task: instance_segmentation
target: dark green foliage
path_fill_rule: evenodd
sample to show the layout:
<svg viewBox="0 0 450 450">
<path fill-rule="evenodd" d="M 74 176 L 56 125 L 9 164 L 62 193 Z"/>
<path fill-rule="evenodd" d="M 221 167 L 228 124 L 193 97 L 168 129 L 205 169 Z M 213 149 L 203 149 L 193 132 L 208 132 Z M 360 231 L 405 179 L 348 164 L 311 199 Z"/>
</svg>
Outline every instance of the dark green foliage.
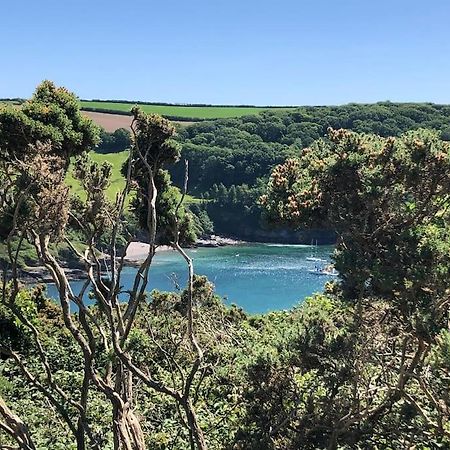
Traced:
<svg viewBox="0 0 450 450">
<path fill-rule="evenodd" d="M 222 182 L 227 186 L 245 184 L 252 185 L 256 179 L 267 175 L 270 169 L 288 155 L 292 155 L 294 151 L 309 146 L 316 140 L 325 136 L 329 127 L 350 129 L 359 132 L 373 133 L 382 136 L 397 136 L 406 131 L 421 128 L 442 130 L 444 140 L 449 127 L 450 105 L 380 103 L 371 105 L 359 105 L 355 104 L 332 107 L 303 107 L 287 112 L 267 112 L 257 115 L 231 119 L 224 119 L 192 125 L 181 130 L 179 139 L 183 145 L 181 157 L 190 159 L 193 189 L 200 192 L 208 191 L 215 184 Z M 176 185 L 181 185 L 183 174 L 182 168 L 178 167 L 172 171 Z"/>
<path fill-rule="evenodd" d="M 214 231 L 214 225 L 205 208 L 205 204 L 194 203 L 194 204 L 189 205 L 189 209 L 193 215 L 194 220 L 196 229 L 196 233 L 199 237 L 212 235 Z"/>
<path fill-rule="evenodd" d="M 143 230 L 148 231 L 151 220 L 149 213 L 149 202 L 153 193 L 153 188 L 156 188 L 156 235 L 158 244 L 172 244 L 175 240 L 175 235 L 178 226 L 180 242 L 184 244 L 190 244 L 195 242 L 196 236 L 193 217 L 180 202 L 181 194 L 179 189 L 173 186 L 169 174 L 164 168 L 178 161 L 180 154 L 179 144 L 173 140 L 175 128 L 168 120 L 154 114 L 145 114 L 137 108 L 133 108 L 134 119 L 132 123 L 133 135 L 133 142 L 131 153 L 136 161 L 131 175 L 136 191 L 136 195 L 132 202 L 132 208 Z M 123 166 L 122 172 L 125 177 L 128 169 L 128 159 Z M 151 183 L 153 177 L 154 187 Z"/>
<path fill-rule="evenodd" d="M 140 160 L 131 176 L 136 194 L 133 206 L 143 228 L 148 225 L 148 203 L 156 187 L 157 243 L 173 242 L 177 230 L 183 242 L 190 242 L 199 233 L 212 230 L 207 211 L 220 226 L 231 228 L 233 217 L 251 224 L 263 205 L 270 220 L 298 227 L 325 224 L 333 228 L 338 236 L 334 263 L 340 272 L 340 282 L 327 284 L 323 294 L 318 294 L 291 310 L 250 317 L 238 307 L 226 308 L 205 277 L 195 276 L 191 298 L 189 291 L 140 293 L 131 333 L 122 335 L 120 345 L 142 374 L 149 374 L 159 386 L 182 387 L 191 372 L 193 380 L 190 398 L 210 449 L 252 450 L 446 448 L 450 446 L 449 412 L 450 344 L 448 325 L 450 282 L 450 148 L 435 132 L 418 130 L 393 139 L 338 130 L 291 159 L 309 139 L 320 137 L 323 129 L 307 115 L 312 111 L 322 111 L 334 126 L 347 118 L 354 106 L 350 104 L 341 118 L 338 108 L 305 108 L 289 115 L 273 115 L 225 121 L 229 126 L 206 123 L 197 126 L 203 131 L 188 138 L 211 143 L 223 153 L 211 165 L 228 171 L 228 180 L 213 179 L 213 169 L 204 180 L 206 201 L 189 210 L 180 207 L 180 191 L 172 185 L 166 167 L 178 160 L 179 148 L 173 140 L 174 128 L 164 119 L 133 110 L 135 122 L 132 157 Z M 41 288 L 31 290 L 5 281 L 0 288 L 0 395 L 27 424 L 38 449 L 76 449 L 74 434 L 67 425 L 79 418 L 78 406 L 67 399 L 79 401 L 86 360 L 93 361 L 95 372 L 111 383 L 108 390 L 91 380 L 86 399 L 86 421 L 101 449 L 113 449 L 110 391 L 123 373 L 136 383 L 132 398 L 126 398 L 143 428 L 146 448 L 186 450 L 192 448 L 177 398 L 143 384 L 119 359 L 107 338 L 118 334 L 111 316 L 126 314 L 127 305 L 117 302 L 115 310 L 108 309 L 108 286 L 113 282 L 97 270 L 98 303 L 62 318 L 60 307 L 46 299 Z M 29 228 L 58 243 L 68 220 L 67 188 L 63 185 L 64 161 L 50 153 L 52 146 L 37 144 L 26 150 L 13 185 L 6 183 L 9 166 L 2 166 L 2 213 L 7 213 L 9 199 L 29 188 L 29 195 L 23 202 L 18 230 Z M 115 208 L 104 196 L 111 174 L 110 166 L 91 163 L 83 154 L 75 163 L 75 174 L 86 192 L 86 201 L 72 200 L 70 216 L 77 226 L 68 237 L 83 236 L 96 244 L 109 240 Z M 354 107 L 360 118 L 351 125 L 390 134 L 441 113 L 444 107 L 375 105 L 371 107 Z M 235 159 L 234 150 L 246 147 L 248 152 L 260 145 L 268 155 L 263 165 L 251 164 L 251 158 Z M 256 204 L 265 171 L 278 157 L 282 163 L 273 170 L 267 194 Z M 88 342 L 95 358 L 74 340 L 70 320 Z M 192 328 L 203 352 L 202 359 L 192 349 Z M 0 431 L 0 445 L 13 445 L 4 432 Z M 54 395 L 64 404 L 63 413 L 56 411 Z M 391 108 L 399 113 L 397 118 L 388 114 Z M 52 96 L 50 88 L 38 95 Z M 87 317 L 94 327 L 84 328 Z M 119 233 L 128 225 L 118 223 Z M 126 294 L 118 284 L 117 293 Z"/>
<path fill-rule="evenodd" d="M 130 131 L 124 128 L 120 128 L 111 133 L 108 132 L 102 129 L 100 133 L 100 142 L 96 149 L 97 153 L 111 153 L 120 152 L 124 150 L 129 149 L 131 145 L 131 136 Z"/>
<path fill-rule="evenodd" d="M 219 233 L 235 236 L 251 238 L 255 230 L 262 228 L 261 209 L 257 202 L 260 196 L 264 191 L 264 184 L 263 180 L 258 180 L 257 185 L 251 188 L 245 184 L 237 186 L 233 185 L 228 189 L 221 182 L 218 187 L 216 184 L 206 193 L 207 201 L 205 207 L 208 214 L 213 222 L 215 230 Z"/>
<path fill-rule="evenodd" d="M 223 184 L 228 190 L 233 184 L 236 188 L 245 185 L 254 190 L 261 178 L 267 178 L 274 166 L 284 161 L 326 134 L 328 127 L 349 129 L 359 132 L 375 133 L 384 136 L 397 136 L 406 131 L 421 128 L 441 130 L 443 139 L 450 139 L 450 107 L 446 105 L 420 104 L 398 104 L 386 102 L 370 105 L 351 104 L 342 106 L 320 107 L 303 107 L 289 111 L 268 111 L 257 115 L 199 123 L 182 129 L 178 139 L 182 144 L 181 159 L 188 159 L 190 164 L 190 190 L 197 196 L 209 194 L 212 199 L 218 200 L 212 191 L 214 184 L 218 185 Z M 254 209 L 249 215 L 247 202 L 240 205 L 238 201 L 226 225 L 215 221 L 220 219 L 218 214 L 210 213 L 218 231 L 240 236 L 239 228 L 245 223 L 245 228 L 256 230 L 261 229 L 262 222 L 259 209 Z M 169 169 L 175 185 L 182 187 L 184 176 L 184 165 L 179 163 Z M 240 235 L 246 238 L 252 238 L 248 235 Z"/>
<path fill-rule="evenodd" d="M 426 448 L 430 435 L 436 448 L 449 446 L 448 415 L 449 396 L 443 387 L 443 379 L 449 375 L 446 365 L 450 263 L 450 238 L 448 209 L 450 196 L 450 145 L 440 140 L 436 132 L 421 130 L 409 132 L 398 138 L 384 138 L 341 130 L 329 130 L 329 140 L 321 141 L 302 152 L 300 159 L 291 159 L 274 169 L 268 187 L 268 193 L 261 198 L 271 220 L 296 226 L 313 224 L 318 221 L 334 228 L 339 236 L 333 260 L 340 273 L 341 283 L 330 291 L 354 312 L 346 317 L 349 335 L 326 351 L 338 356 L 344 348 L 344 372 L 334 362 L 332 374 L 339 382 L 326 398 L 332 399 L 325 414 L 313 419 L 320 422 L 329 415 L 325 428 L 334 431 L 327 438 L 328 448 L 338 448 L 338 444 L 352 446 L 362 442 L 377 446 L 390 442 L 393 448 L 419 443 Z M 314 352 L 313 366 L 328 389 L 336 384 L 326 374 L 327 363 L 318 358 L 322 352 L 320 348 Z M 308 355 L 323 334 L 317 324 L 312 324 L 313 337 L 299 347 L 300 355 Z M 373 388 L 381 379 L 388 389 L 384 394 L 382 387 Z M 338 398 L 341 390 L 347 398 Z"/>
<path fill-rule="evenodd" d="M 233 373 L 232 365 L 241 350 L 234 348 L 233 340 L 238 339 L 247 347 L 243 336 L 239 336 L 238 325 L 246 316 L 232 314 L 214 294 L 212 285 L 203 277 L 196 277 L 194 281 L 194 298 L 198 307 L 197 328 L 202 346 L 208 348 L 205 370 L 197 375 L 196 383 L 203 378 L 204 388 L 197 394 L 202 398 L 199 415 L 208 428 L 212 448 L 219 448 L 232 439 L 233 427 L 239 424 L 238 418 L 242 411 L 238 408 L 239 388 L 233 385 L 240 375 L 241 369 L 230 379 L 228 375 Z M 144 370 L 151 370 L 158 378 L 165 382 L 179 381 L 179 373 L 173 373 L 168 355 L 184 368 L 189 366 L 192 355 L 184 344 L 183 336 L 186 331 L 185 311 L 186 293 L 172 294 L 153 292 L 149 303 L 141 303 L 137 319 L 137 325 L 127 339 L 126 347 L 138 365 Z M 14 405 L 15 411 L 25 418 L 38 445 L 42 448 L 59 448 L 64 444 L 69 448 L 75 448 L 73 440 L 65 426 L 57 419 L 58 415 L 38 392 L 29 385 L 14 365 L 14 361 L 9 358 L 0 363 L 0 384 L 1 394 Z M 38 310 L 36 323 L 52 369 L 61 387 L 76 399 L 81 383 L 82 356 L 62 323 L 57 306 L 45 301 Z M 187 430 L 178 422 L 178 413 L 175 403 L 163 395 L 157 394 L 142 387 L 136 399 L 148 437 L 147 447 L 165 449 L 172 445 L 180 449 L 189 449 Z M 89 400 L 89 421 L 103 444 L 102 448 L 111 448 L 111 425 L 107 420 L 109 413 L 107 400 L 95 390 Z M 30 370 L 38 375 L 42 369 L 37 357 L 32 353 L 22 353 Z M 97 320 L 102 321 L 100 312 L 95 305 L 89 311 Z M 109 355 L 105 353 L 103 361 L 105 368 L 109 361 Z M 77 324 L 79 319 L 74 314 L 73 318 Z M 228 423 L 235 423 L 228 431 Z M 106 352 L 100 347 L 99 352 Z M 4 437 L 0 432 L 0 440 Z"/>
<path fill-rule="evenodd" d="M 0 195 L 2 200 L 0 208 L 0 253 L 2 261 L 6 252 L 6 244 L 5 240 L 15 225 L 17 235 L 31 225 L 37 230 L 50 232 L 52 242 L 57 242 L 67 221 L 68 212 L 67 208 L 68 190 L 64 183 L 65 176 L 72 156 L 78 155 L 94 146 L 98 140 L 98 130 L 91 120 L 81 114 L 76 96 L 64 88 L 56 87 L 52 82 L 44 81 L 37 88 L 31 99 L 23 103 L 20 107 L 0 105 Z M 36 261 L 36 256 L 29 251 L 30 246 L 24 239 L 22 250 L 19 255 L 20 266 Z M 18 240 L 17 236 L 12 236 L 17 244 Z"/>
<path fill-rule="evenodd" d="M 358 298 L 362 295 L 371 295 L 390 299 L 405 317 L 414 322 L 414 326 L 423 327 L 422 332 L 435 334 L 432 323 L 440 327 L 433 305 L 446 295 L 450 273 L 450 234 L 447 211 L 450 192 L 450 145 L 440 140 L 435 132 L 421 130 L 407 133 L 399 138 L 382 138 L 371 135 L 362 135 L 342 130 L 330 130 L 329 141 L 322 141 L 303 152 L 300 160 L 290 160 L 275 169 L 270 180 L 268 195 L 262 198 L 271 219 L 299 225 L 318 222 L 327 224 L 337 230 L 339 241 L 335 256 L 336 266 L 342 275 L 343 287 L 348 298 Z"/>
<path fill-rule="evenodd" d="M 0 111 L 0 147 L 11 158 L 21 158 L 27 153 L 29 143 L 33 144 L 37 141 L 51 143 L 53 153 L 68 161 L 71 156 L 77 155 L 95 146 L 98 140 L 98 128 L 93 125 L 92 121 L 81 114 L 77 99 L 74 94 L 63 88 L 59 88 L 49 81 L 44 81 L 37 88 L 31 99 L 23 103 L 20 108 L 12 106 L 1 106 Z"/>
<path fill-rule="evenodd" d="M 367 386 L 383 391 L 389 355 L 383 365 L 379 360 L 388 342 L 399 341 L 399 323 L 389 319 L 389 308 L 382 305 L 361 323 L 357 318 L 354 307 L 341 298 L 340 289 L 330 286 L 325 294 L 308 299 L 303 305 L 288 312 L 275 312 L 260 316 L 248 316 L 236 307 L 226 308 L 205 277 L 194 277 L 194 299 L 197 306 L 196 327 L 200 342 L 205 352 L 205 368 L 197 376 L 203 380 L 196 395 L 197 413 L 203 425 L 211 449 L 313 449 L 328 448 L 333 426 L 357 404 L 362 412 L 381 401 L 383 397 L 366 393 Z M 178 379 L 179 373 L 172 371 L 170 362 L 173 357 L 182 367 L 189 366 L 192 355 L 176 336 L 182 337 L 186 326 L 185 317 L 186 293 L 164 293 L 152 292 L 149 302 L 141 304 L 137 318 L 137 325 L 127 340 L 126 348 L 139 366 L 154 373 L 162 380 Z M 366 423 L 362 420 L 349 427 L 339 438 L 340 448 L 401 448 L 406 443 L 413 443 L 422 450 L 448 444 L 444 436 L 431 436 L 412 403 L 402 401 L 380 420 Z M 3 396 L 14 403 L 15 409 L 26 419 L 37 442 L 44 448 L 56 448 L 63 443 L 70 446 L 73 439 L 41 396 L 26 383 L 8 358 L 0 364 L 0 388 Z M 56 305 L 43 301 L 37 310 L 38 326 L 53 369 L 64 389 L 76 396 L 79 388 L 82 358 L 63 326 Z M 167 449 L 171 446 L 181 450 L 188 449 L 186 430 L 177 420 L 178 413 L 174 403 L 166 397 L 141 388 L 137 392 L 135 403 L 147 432 L 149 448 Z M 445 398 L 449 396 L 445 378 L 449 370 L 449 334 L 444 330 L 430 352 L 430 366 L 433 370 L 432 387 L 435 394 Z M 109 448 L 111 440 L 107 400 L 94 391 L 89 398 L 89 419 L 105 448 Z M 41 368 L 28 349 L 24 355 L 30 367 L 38 373 Z M 100 320 L 96 307 L 90 307 L 91 313 Z M 409 395 L 415 395 L 416 386 L 409 387 Z M 103 365 L 110 360 L 105 352 Z"/>
<path fill-rule="evenodd" d="M 178 161 L 180 157 L 180 146 L 172 139 L 175 133 L 175 127 L 166 119 L 156 114 L 147 114 L 136 107 L 132 109 L 133 119 L 132 126 L 134 130 L 133 141 L 134 150 L 142 155 L 146 161 L 155 170 L 162 167 L 167 164 L 172 164 Z M 144 171 L 144 163 L 141 161 L 136 171 Z"/>
<path fill-rule="evenodd" d="M 180 190 L 171 183 L 170 176 L 166 170 L 159 169 L 155 177 L 155 185 L 158 193 L 156 201 L 157 217 L 157 243 L 163 245 L 168 245 L 174 242 L 174 231 L 176 226 L 175 219 L 175 215 L 181 196 Z M 191 244 L 195 242 L 197 235 L 195 231 L 193 214 L 183 206 L 178 209 L 178 219 L 180 227 L 180 239 L 183 244 Z M 137 198 L 131 200 L 132 211 L 138 219 L 141 229 L 147 230 L 148 210 L 147 205 Z"/>
</svg>

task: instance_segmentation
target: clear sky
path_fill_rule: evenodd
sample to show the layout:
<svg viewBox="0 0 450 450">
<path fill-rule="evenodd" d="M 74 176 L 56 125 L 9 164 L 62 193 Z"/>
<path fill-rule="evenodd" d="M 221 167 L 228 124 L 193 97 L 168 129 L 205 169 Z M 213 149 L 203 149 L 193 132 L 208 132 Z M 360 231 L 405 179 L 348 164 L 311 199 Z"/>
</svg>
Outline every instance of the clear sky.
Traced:
<svg viewBox="0 0 450 450">
<path fill-rule="evenodd" d="M 75 0 L 2 0 L 0 4 L 0 97 L 28 97 L 41 80 L 50 79 L 69 88 L 82 98 L 120 99 L 193 103 L 280 105 L 329 104 L 384 101 L 426 101 L 450 104 L 450 0 L 180 0 L 153 1 L 149 0 Z"/>
</svg>

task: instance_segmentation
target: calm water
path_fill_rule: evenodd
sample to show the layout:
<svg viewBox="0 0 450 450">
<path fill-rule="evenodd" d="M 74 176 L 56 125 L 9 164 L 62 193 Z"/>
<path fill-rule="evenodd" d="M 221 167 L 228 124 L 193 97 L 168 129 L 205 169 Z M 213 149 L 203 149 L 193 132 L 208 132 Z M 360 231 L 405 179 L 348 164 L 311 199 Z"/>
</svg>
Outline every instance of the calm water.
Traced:
<svg viewBox="0 0 450 450">
<path fill-rule="evenodd" d="M 276 310 L 288 309 L 313 293 L 321 291 L 326 281 L 331 279 L 327 276 L 319 276 L 309 272 L 317 263 L 305 260 L 313 253 L 311 247 L 298 245 L 254 244 L 256 245 L 234 246 L 215 248 L 200 248 L 187 251 L 193 257 L 195 273 L 205 275 L 215 284 L 217 293 L 222 296 L 227 304 L 234 303 L 251 313 L 258 313 Z M 179 286 L 183 287 L 187 280 L 187 271 L 185 263 L 177 253 L 170 251 L 157 254 L 150 272 L 149 290 L 155 289 L 169 291 L 174 291 Z M 125 289 L 130 288 L 135 272 L 135 268 L 126 268 L 123 273 L 123 284 Z M 333 247 L 320 247 L 314 251 L 314 256 L 328 259 Z M 82 285 L 81 281 L 71 283 L 75 293 L 78 293 Z M 49 295 L 56 297 L 56 291 L 54 285 L 48 285 Z"/>
</svg>

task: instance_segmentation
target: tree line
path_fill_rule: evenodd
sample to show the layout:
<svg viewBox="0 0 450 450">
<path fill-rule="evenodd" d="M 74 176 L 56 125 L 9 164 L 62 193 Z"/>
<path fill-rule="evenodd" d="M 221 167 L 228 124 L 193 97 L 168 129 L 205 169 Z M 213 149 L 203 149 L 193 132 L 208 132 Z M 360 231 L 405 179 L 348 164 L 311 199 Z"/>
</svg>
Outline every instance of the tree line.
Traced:
<svg viewBox="0 0 450 450">
<path fill-rule="evenodd" d="M 195 195 L 208 197 L 209 202 L 206 208 L 219 232 L 238 235 L 244 221 L 248 230 L 253 230 L 256 223 L 259 228 L 267 228 L 267 224 L 259 208 L 249 204 L 247 190 L 254 192 L 253 199 L 262 194 L 271 170 L 278 164 L 327 135 L 327 129 L 331 127 L 338 129 L 342 128 L 364 133 L 373 133 L 383 137 L 398 136 L 407 131 L 422 128 L 437 130 L 444 141 L 450 140 L 450 106 L 446 105 L 384 102 L 375 104 L 352 104 L 340 106 L 302 107 L 292 111 L 271 111 L 240 118 L 224 119 L 194 124 L 179 130 L 177 138 L 182 145 L 181 158 L 190 160 L 191 183 L 190 188 Z M 219 199 L 213 187 L 221 184 L 229 189 L 234 185 L 237 190 L 239 185 L 237 206 L 227 203 L 224 208 L 223 198 Z M 183 164 L 177 164 L 169 169 L 174 183 L 180 187 L 183 182 Z M 234 211 L 224 224 L 221 215 L 221 211 Z M 253 239 L 250 231 L 240 236 L 246 239 Z"/>
</svg>

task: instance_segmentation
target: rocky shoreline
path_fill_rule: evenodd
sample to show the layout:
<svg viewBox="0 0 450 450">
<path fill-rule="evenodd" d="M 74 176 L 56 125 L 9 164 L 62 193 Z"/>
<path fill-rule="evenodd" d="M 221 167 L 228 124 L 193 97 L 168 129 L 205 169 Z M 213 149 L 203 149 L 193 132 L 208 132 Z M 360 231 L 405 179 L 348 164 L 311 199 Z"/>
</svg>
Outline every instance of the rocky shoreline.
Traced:
<svg viewBox="0 0 450 450">
<path fill-rule="evenodd" d="M 48 283 L 52 283 L 53 279 L 46 268 L 43 266 L 37 266 L 19 270 L 19 276 L 21 281 L 26 284 Z M 69 281 L 73 281 L 86 279 L 86 273 L 83 269 L 65 267 L 64 271 Z"/>
<path fill-rule="evenodd" d="M 47 270 L 44 266 L 36 266 L 20 270 L 20 280 L 27 284 L 42 283 L 52 283 L 53 280 Z M 149 244 L 137 241 L 131 243 L 128 248 L 124 259 L 125 265 L 130 266 L 138 265 L 146 259 L 149 249 Z M 192 248 L 199 248 L 203 247 L 210 248 L 215 248 L 234 245 L 242 245 L 247 242 L 228 237 L 217 235 L 212 235 L 206 238 L 198 239 Z M 64 268 L 66 275 L 70 281 L 86 280 L 86 272 L 78 267 L 72 267 L 68 265 Z M 165 245 L 163 246 L 158 246 L 156 252 L 176 251 L 170 246 Z"/>
<path fill-rule="evenodd" d="M 207 238 L 203 239 L 198 239 L 196 242 L 195 247 L 217 247 L 237 245 L 242 245 L 247 243 L 246 241 L 238 240 L 233 238 L 217 235 L 212 235 Z"/>
</svg>

